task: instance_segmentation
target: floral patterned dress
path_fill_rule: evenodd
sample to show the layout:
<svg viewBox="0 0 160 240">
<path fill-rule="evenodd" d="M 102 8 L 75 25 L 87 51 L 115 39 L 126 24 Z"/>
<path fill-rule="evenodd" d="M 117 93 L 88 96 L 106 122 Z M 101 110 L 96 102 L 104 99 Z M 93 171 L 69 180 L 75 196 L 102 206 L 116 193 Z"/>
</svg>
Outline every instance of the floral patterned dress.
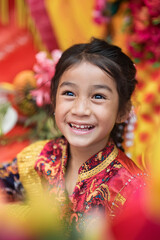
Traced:
<svg viewBox="0 0 160 240">
<path fill-rule="evenodd" d="M 2 192 L 11 195 L 8 200 L 18 201 L 24 199 L 24 188 L 28 197 L 39 196 L 42 187 L 48 190 L 50 196 L 55 196 L 60 206 L 62 214 L 62 218 L 66 215 L 70 223 L 76 223 L 76 229 L 79 231 L 84 228 L 84 224 L 89 220 L 88 216 L 101 216 L 107 214 L 110 218 L 114 218 L 119 215 L 127 201 L 134 193 L 138 189 L 142 188 L 145 184 L 145 178 L 147 175 L 140 170 L 131 159 L 130 159 L 111 142 L 103 149 L 87 160 L 79 169 L 77 182 L 72 194 L 68 195 L 65 188 L 65 176 L 69 155 L 69 145 L 64 136 L 55 140 L 43 141 L 37 142 L 26 148 L 18 155 L 18 168 L 15 160 L 11 164 L 1 167 L 1 171 L 0 180 Z M 19 175 L 20 174 L 22 183 L 19 180 Z"/>
<path fill-rule="evenodd" d="M 130 159 L 112 143 L 109 143 L 106 147 L 87 160 L 79 169 L 77 182 L 73 192 L 69 197 L 71 204 L 74 218 L 79 219 L 82 214 L 85 214 L 97 208 L 104 209 L 107 214 L 112 217 L 116 216 L 129 197 L 131 195 L 139 188 L 143 187 L 145 184 L 144 178 L 147 174 L 143 173 L 134 163 L 131 159 Z M 62 201 L 61 195 L 66 194 L 65 185 L 65 175 L 68 158 L 68 144 L 65 138 L 59 138 L 56 140 L 47 142 L 40 154 L 35 164 L 35 169 L 41 178 L 43 177 L 45 182 L 48 183 L 50 193 L 56 193 L 57 197 L 59 197 L 59 201 Z"/>
</svg>

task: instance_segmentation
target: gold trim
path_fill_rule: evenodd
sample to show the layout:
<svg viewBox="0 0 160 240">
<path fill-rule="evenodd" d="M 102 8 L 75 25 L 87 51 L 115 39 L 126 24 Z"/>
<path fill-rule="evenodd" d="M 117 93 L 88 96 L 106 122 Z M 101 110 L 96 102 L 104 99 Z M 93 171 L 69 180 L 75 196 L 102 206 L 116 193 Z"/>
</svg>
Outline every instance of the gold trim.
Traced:
<svg viewBox="0 0 160 240">
<path fill-rule="evenodd" d="M 34 168 L 36 160 L 38 159 L 38 156 L 47 142 L 48 142 L 48 140 L 44 140 L 42 141 L 38 141 L 25 148 L 23 151 L 18 154 L 17 158 L 19 173 L 20 177 L 20 181 L 21 181 L 24 188 L 26 190 L 27 196 L 29 199 L 30 200 L 36 197 L 39 197 L 42 192 L 42 187 L 41 180 L 38 174 Z"/>
<path fill-rule="evenodd" d="M 115 198 L 114 201 L 115 202 L 120 202 L 123 206 L 126 200 L 120 193 L 118 193 Z"/>
<path fill-rule="evenodd" d="M 27 195 L 27 199 L 28 201 L 24 203 L 19 203 L 9 204 L 5 206 L 5 213 L 10 217 L 19 220 L 25 220 L 32 212 L 33 203 L 37 204 L 42 198 L 43 194 L 43 188 L 41 182 L 41 180 L 37 172 L 35 171 L 34 166 L 38 156 L 42 150 L 44 146 L 48 141 L 44 140 L 45 141 L 39 141 L 32 144 L 22 150 L 17 156 L 17 162 L 20 176 L 20 180 L 22 183 Z"/>
<path fill-rule="evenodd" d="M 91 170 L 84 173 L 81 173 L 78 177 L 78 182 L 82 181 L 83 180 L 87 179 L 97 174 L 103 170 L 116 158 L 118 154 L 118 150 L 116 146 L 115 145 L 113 150 L 107 158 L 100 164 Z"/>
<path fill-rule="evenodd" d="M 126 201 L 126 198 L 123 198 L 125 197 L 118 192 L 115 198 L 114 197 L 114 201 L 112 202 L 110 215 L 111 217 L 115 217 L 116 215 L 116 211 L 118 207 L 119 209 L 123 206 Z"/>
</svg>

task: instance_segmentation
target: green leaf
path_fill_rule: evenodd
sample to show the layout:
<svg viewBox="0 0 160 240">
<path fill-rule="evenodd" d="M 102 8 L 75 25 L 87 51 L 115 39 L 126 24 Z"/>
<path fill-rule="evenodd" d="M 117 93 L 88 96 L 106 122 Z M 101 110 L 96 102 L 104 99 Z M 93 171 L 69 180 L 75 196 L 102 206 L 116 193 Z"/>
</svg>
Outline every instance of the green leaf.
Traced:
<svg viewBox="0 0 160 240">
<path fill-rule="evenodd" d="M 156 17 L 158 18 L 154 18 L 152 21 L 153 24 L 156 25 L 160 24 L 160 17 Z"/>
<path fill-rule="evenodd" d="M 140 63 L 142 61 L 138 58 L 134 58 L 134 62 L 136 63 Z"/>
<path fill-rule="evenodd" d="M 155 62 L 153 65 L 154 68 L 159 68 L 160 66 L 160 62 Z"/>
</svg>

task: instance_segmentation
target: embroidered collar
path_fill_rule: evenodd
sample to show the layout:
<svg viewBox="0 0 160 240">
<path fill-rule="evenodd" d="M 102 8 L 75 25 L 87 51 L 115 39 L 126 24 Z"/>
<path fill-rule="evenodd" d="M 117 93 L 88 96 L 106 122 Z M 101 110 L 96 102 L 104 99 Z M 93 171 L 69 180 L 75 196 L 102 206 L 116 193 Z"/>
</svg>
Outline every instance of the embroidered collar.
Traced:
<svg viewBox="0 0 160 240">
<path fill-rule="evenodd" d="M 92 157 L 94 164 L 95 162 L 97 163 L 96 166 L 93 167 L 92 163 L 91 165 L 90 163 L 91 168 L 92 169 L 88 171 L 88 170 L 81 172 L 81 168 L 79 169 L 79 173 L 78 180 L 79 182 L 91 177 L 95 175 L 103 170 L 116 158 L 118 154 L 118 150 L 114 144 L 112 150 L 109 147 L 109 150 L 111 150 L 109 154 L 108 151 L 108 144 L 107 147 L 103 150 L 99 152 L 99 153 Z M 98 160 L 96 162 L 95 160 L 98 156 Z M 86 161 L 90 161 L 90 159 Z"/>
<path fill-rule="evenodd" d="M 79 169 L 78 174 L 78 181 L 81 181 L 95 175 L 99 172 L 103 170 L 116 158 L 118 154 L 118 150 L 116 146 L 111 142 L 109 142 L 106 147 L 94 155 L 90 158 L 84 163 L 82 165 Z M 63 137 L 60 141 L 61 151 L 62 149 L 62 156 L 61 154 L 62 160 L 62 170 L 63 174 L 65 174 L 67 163 L 68 157 L 68 153 L 69 145 L 66 139 L 64 138 Z"/>
</svg>

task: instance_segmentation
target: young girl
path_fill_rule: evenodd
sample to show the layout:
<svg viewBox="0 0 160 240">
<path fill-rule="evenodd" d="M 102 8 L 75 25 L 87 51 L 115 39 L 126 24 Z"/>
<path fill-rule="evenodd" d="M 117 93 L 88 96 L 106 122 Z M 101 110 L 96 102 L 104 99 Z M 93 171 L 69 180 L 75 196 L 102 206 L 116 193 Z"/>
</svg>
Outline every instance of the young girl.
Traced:
<svg viewBox="0 0 160 240">
<path fill-rule="evenodd" d="M 85 217 L 97 211 L 105 212 L 109 216 L 113 218 L 118 214 L 129 197 L 138 188 L 142 187 L 143 183 L 142 171 L 120 149 L 122 140 L 123 124 L 127 119 L 131 108 L 131 97 L 137 82 L 135 78 L 136 70 L 134 65 L 130 58 L 122 52 L 120 48 L 109 44 L 102 40 L 93 38 L 90 43 L 82 44 L 77 44 L 67 49 L 62 55 L 56 67 L 56 71 L 51 83 L 51 96 L 53 113 L 56 124 L 63 136 L 58 139 L 38 142 L 26 148 L 18 156 L 18 166 L 22 183 L 28 195 L 29 196 L 38 194 L 42 186 L 48 184 L 50 195 L 55 194 L 62 207 L 68 197 L 71 211 L 70 218 L 70 222 L 76 221 L 78 228 L 82 225 Z"/>
</svg>

